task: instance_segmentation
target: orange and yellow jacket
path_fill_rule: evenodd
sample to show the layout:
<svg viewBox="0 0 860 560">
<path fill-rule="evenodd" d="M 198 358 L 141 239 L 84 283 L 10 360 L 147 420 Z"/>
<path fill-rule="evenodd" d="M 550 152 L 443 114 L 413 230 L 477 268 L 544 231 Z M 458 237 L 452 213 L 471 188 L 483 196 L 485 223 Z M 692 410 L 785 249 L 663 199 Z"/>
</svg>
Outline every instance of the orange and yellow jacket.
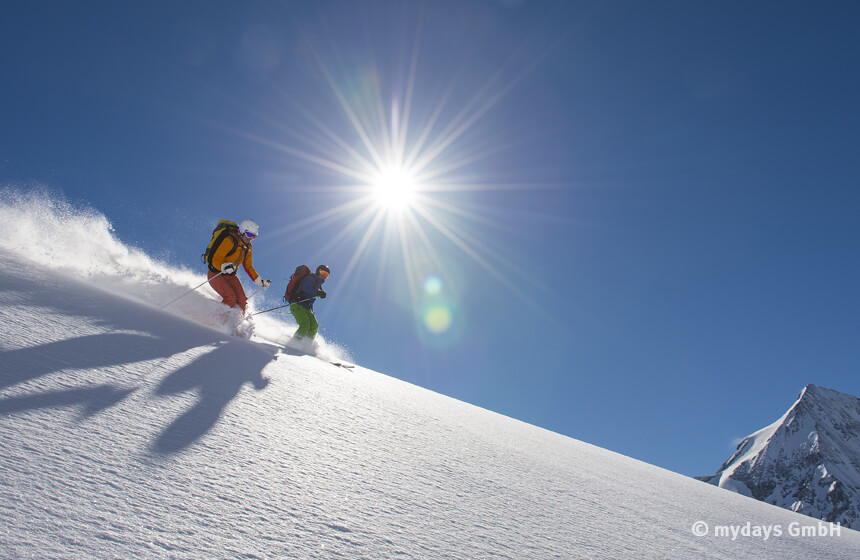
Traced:
<svg viewBox="0 0 860 560">
<path fill-rule="evenodd" d="M 219 274 L 224 263 L 233 263 L 238 270 L 240 262 L 252 280 L 256 280 L 259 276 L 252 264 L 252 248 L 251 244 L 245 244 L 237 233 L 231 233 L 224 236 L 222 241 L 213 248 L 210 270 Z"/>
</svg>

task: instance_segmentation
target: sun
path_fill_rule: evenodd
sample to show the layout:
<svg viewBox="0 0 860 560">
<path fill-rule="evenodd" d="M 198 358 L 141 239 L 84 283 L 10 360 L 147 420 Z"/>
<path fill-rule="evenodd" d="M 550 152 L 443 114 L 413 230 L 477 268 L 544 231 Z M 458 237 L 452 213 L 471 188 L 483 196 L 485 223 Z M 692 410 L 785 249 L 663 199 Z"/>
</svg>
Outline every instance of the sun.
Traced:
<svg viewBox="0 0 860 560">
<path fill-rule="evenodd" d="M 332 194 L 331 200 L 318 212 L 284 226 L 276 232 L 296 238 L 327 228 L 327 241 L 316 250 L 321 256 L 344 250 L 349 256 L 341 274 L 345 277 L 363 272 L 367 263 L 378 264 L 377 296 L 382 294 L 383 281 L 395 265 L 404 267 L 403 284 L 398 284 L 398 296 L 407 292 L 419 325 L 428 332 L 440 336 L 458 326 L 455 283 L 443 284 L 453 275 L 451 261 L 458 256 L 466 257 L 523 301 L 532 302 L 531 296 L 520 286 L 530 285 L 528 272 L 518 272 L 514 281 L 508 271 L 520 270 L 510 258 L 508 247 L 495 247 L 495 232 L 517 232 L 494 217 L 506 215 L 513 209 L 490 206 L 489 192 L 558 188 L 558 184 L 514 179 L 520 175 L 515 169 L 497 175 L 506 179 L 498 183 L 483 172 L 512 147 L 495 133 L 496 124 L 484 131 L 479 125 L 500 100 L 529 74 L 544 55 L 521 68 L 505 65 L 471 94 L 455 82 L 438 87 L 424 83 L 419 64 L 420 33 L 416 36 L 405 72 L 376 72 L 379 61 L 370 59 L 368 68 L 352 68 L 342 74 L 329 65 L 327 59 L 311 44 L 317 72 L 325 79 L 340 110 L 317 111 L 287 96 L 291 109 L 289 122 L 272 121 L 279 139 L 282 134 L 292 139 L 286 142 L 245 131 L 232 131 L 308 167 L 307 181 L 291 171 L 284 192 L 291 204 L 297 193 Z M 259 118 L 270 119 L 269 113 L 259 113 Z"/>
<path fill-rule="evenodd" d="M 417 187 L 417 182 L 414 176 L 408 169 L 393 167 L 381 170 L 373 180 L 371 187 L 373 196 L 380 208 L 388 211 L 401 212 L 410 208 L 415 202 Z"/>
</svg>

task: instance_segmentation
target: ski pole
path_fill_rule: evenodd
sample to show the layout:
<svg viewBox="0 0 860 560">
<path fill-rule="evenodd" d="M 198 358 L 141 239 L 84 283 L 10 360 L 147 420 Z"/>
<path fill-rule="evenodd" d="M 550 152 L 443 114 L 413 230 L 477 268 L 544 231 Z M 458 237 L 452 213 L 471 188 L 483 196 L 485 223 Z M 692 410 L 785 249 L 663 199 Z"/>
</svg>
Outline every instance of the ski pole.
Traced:
<svg viewBox="0 0 860 560">
<path fill-rule="evenodd" d="M 250 295 L 246 298 L 246 300 L 250 300 L 251 299 L 259 292 L 264 288 L 259 288 L 256 290 Z"/>
<path fill-rule="evenodd" d="M 278 306 L 273 308 L 253 313 L 251 316 L 260 314 L 265 313 L 286 307 L 292 304 L 287 302 L 287 304 Z M 319 296 L 314 296 L 312 297 L 292 303 L 302 303 L 314 299 Z"/>
<path fill-rule="evenodd" d="M 223 272 L 221 272 L 211 278 L 207 278 L 207 280 L 195 287 L 160 307 L 159 309 L 163 309 L 168 306 L 201 287 L 205 284 L 209 283 L 213 279 L 223 274 Z"/>
<path fill-rule="evenodd" d="M 286 307 L 291 304 L 287 304 L 279 306 L 273 308 L 261 311 L 256 312 L 251 314 L 250 316 L 254 316 L 260 314 L 265 313 Z"/>
</svg>

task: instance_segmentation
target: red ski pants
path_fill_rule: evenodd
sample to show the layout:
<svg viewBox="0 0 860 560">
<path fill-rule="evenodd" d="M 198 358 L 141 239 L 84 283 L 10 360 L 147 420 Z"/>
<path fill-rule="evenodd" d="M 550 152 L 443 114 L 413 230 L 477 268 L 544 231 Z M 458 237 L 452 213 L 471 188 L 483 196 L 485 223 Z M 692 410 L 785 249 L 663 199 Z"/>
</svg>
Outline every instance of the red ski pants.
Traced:
<svg viewBox="0 0 860 560">
<path fill-rule="evenodd" d="M 230 307 L 238 307 L 244 312 L 246 308 L 247 298 L 239 278 L 235 275 L 218 275 L 210 270 L 208 273 L 209 283 L 214 290 L 222 297 L 222 302 Z"/>
</svg>

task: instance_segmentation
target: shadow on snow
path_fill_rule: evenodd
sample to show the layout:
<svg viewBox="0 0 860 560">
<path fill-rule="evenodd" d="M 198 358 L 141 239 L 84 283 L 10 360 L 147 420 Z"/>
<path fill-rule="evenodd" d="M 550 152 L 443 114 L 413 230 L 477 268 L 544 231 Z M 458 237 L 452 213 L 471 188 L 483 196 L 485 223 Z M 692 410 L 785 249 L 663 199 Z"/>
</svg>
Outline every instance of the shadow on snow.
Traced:
<svg viewBox="0 0 860 560">
<path fill-rule="evenodd" d="M 262 371 L 271 361 L 273 355 L 247 343 L 237 341 L 233 343 L 221 343 L 212 351 L 166 376 L 156 390 L 156 394 L 163 396 L 197 389 L 199 400 L 169 425 L 155 441 L 153 447 L 154 451 L 162 453 L 175 453 L 188 447 L 210 430 L 221 416 L 224 409 L 239 392 L 245 383 L 250 383 L 257 390 L 263 390 L 268 384 L 268 380 L 262 376 Z"/>
<path fill-rule="evenodd" d="M 155 395 L 164 396 L 195 390 L 199 395 L 197 402 L 168 425 L 151 445 L 155 453 L 174 453 L 189 447 L 210 431 L 245 383 L 249 383 L 258 390 L 264 389 L 268 383 L 261 372 L 279 349 L 274 346 L 239 340 L 141 304 L 119 298 L 110 300 L 110 306 L 102 305 L 105 295 L 87 286 L 78 298 L 69 298 L 66 286 L 59 285 L 43 290 L 37 299 L 30 291 L 31 286 L 7 278 L 2 287 L 5 294 L 18 294 L 16 304 L 36 304 L 44 310 L 47 322 L 52 314 L 85 318 L 86 323 L 105 332 L 46 342 L 25 348 L 0 351 L 0 390 L 65 371 L 93 371 L 91 377 L 80 380 L 82 386 L 45 390 L 41 392 L 0 398 L 0 415 L 30 410 L 74 406 L 82 406 L 82 420 L 118 404 L 142 387 L 142 379 L 155 368 L 147 361 L 168 359 L 172 356 L 202 346 L 215 348 L 166 375 L 155 390 Z M 95 376 L 112 367 L 120 367 L 123 374 L 134 371 L 132 365 L 139 362 L 142 367 L 135 384 L 99 383 Z"/>
</svg>

